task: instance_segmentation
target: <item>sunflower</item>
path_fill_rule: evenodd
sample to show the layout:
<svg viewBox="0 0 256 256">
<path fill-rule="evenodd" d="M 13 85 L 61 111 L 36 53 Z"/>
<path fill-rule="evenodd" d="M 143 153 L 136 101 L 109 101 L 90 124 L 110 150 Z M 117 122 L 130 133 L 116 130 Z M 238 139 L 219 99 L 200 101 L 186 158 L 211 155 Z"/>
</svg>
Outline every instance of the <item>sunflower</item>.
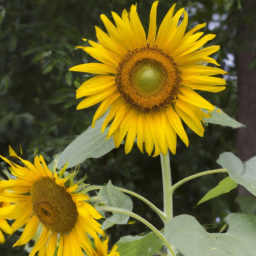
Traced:
<svg viewBox="0 0 256 256">
<path fill-rule="evenodd" d="M 9 225 L 5 219 L 1 219 L 0 217 L 0 243 L 4 243 L 5 241 L 4 235 L 3 235 L 2 231 L 8 234 L 12 234 L 13 233 L 12 229 Z M 6 202 L 1 202 L 1 199 L 0 201 L 0 209 L 2 208 L 10 205 L 10 203 Z M 0 196 L 1 198 L 1 194 L 0 192 Z"/>
<path fill-rule="evenodd" d="M 125 152 L 129 153 L 136 138 L 138 147 L 142 153 L 144 148 L 149 155 L 154 151 L 154 156 L 167 153 L 168 147 L 173 154 L 176 154 L 177 134 L 185 144 L 189 145 L 188 137 L 184 129 L 181 119 L 197 134 L 202 137 L 204 133 L 203 118 L 209 116 L 200 109 L 213 110 L 214 106 L 194 91 L 197 90 L 217 93 L 225 89 L 225 80 L 211 75 L 226 74 L 223 69 L 204 65 L 208 63 L 219 65 L 210 55 L 218 51 L 219 46 L 212 46 L 201 49 L 204 44 L 216 36 L 212 34 L 202 36 L 204 32 L 196 32 L 207 25 L 205 23 L 197 25 L 191 30 L 185 33 L 188 21 L 188 14 L 183 8 L 174 13 L 175 3 L 170 9 L 163 20 L 158 30 L 156 26 L 158 1 L 154 1 L 151 9 L 149 27 L 147 37 L 137 13 L 136 5 L 132 5 L 129 14 L 125 9 L 121 17 L 112 12 L 115 25 L 103 14 L 101 18 L 106 28 L 107 34 L 96 26 L 96 33 L 99 43 L 89 41 L 90 46 L 86 47 L 80 46 L 76 48 L 81 48 L 101 63 L 89 63 L 71 67 L 71 71 L 91 73 L 97 75 L 80 85 L 76 94 L 77 98 L 85 97 L 76 108 L 83 109 L 101 102 L 93 118 L 92 127 L 95 125 L 95 121 L 110 108 L 110 112 L 105 119 L 102 128 L 102 133 L 111 121 L 111 125 L 106 138 L 113 136 L 117 148 L 126 136 L 125 147 Z"/>
<path fill-rule="evenodd" d="M 116 252 L 117 248 L 117 245 L 114 245 L 111 251 L 108 254 L 108 238 L 103 242 L 98 238 L 100 237 L 95 237 L 97 238 L 94 238 L 95 249 L 92 248 L 92 246 L 89 246 L 86 250 L 87 256 L 120 256 L 119 252 Z"/>
<path fill-rule="evenodd" d="M 82 248 L 88 248 L 90 244 L 87 234 L 94 238 L 99 234 L 104 235 L 99 223 L 94 219 L 99 219 L 102 217 L 91 205 L 85 202 L 90 198 L 86 195 L 78 192 L 82 189 L 71 180 L 72 174 L 64 178 L 61 178 L 65 171 L 65 166 L 58 174 L 56 171 L 52 172 L 49 170 L 42 156 L 36 156 L 33 164 L 21 158 L 10 148 L 10 155 L 19 159 L 25 166 L 25 167 L 16 164 L 1 156 L 1 158 L 11 166 L 10 171 L 17 178 L 4 181 L 0 181 L 0 189 L 4 190 L 0 199 L 13 204 L 0 209 L 0 218 L 6 218 L 15 220 L 12 226 L 13 232 L 26 224 L 23 232 L 21 236 L 14 246 L 22 245 L 28 243 L 41 228 L 41 233 L 39 238 L 34 247 L 29 255 L 34 256 L 38 250 L 40 256 L 53 256 L 58 244 L 58 252 L 57 256 L 83 255 Z"/>
</svg>

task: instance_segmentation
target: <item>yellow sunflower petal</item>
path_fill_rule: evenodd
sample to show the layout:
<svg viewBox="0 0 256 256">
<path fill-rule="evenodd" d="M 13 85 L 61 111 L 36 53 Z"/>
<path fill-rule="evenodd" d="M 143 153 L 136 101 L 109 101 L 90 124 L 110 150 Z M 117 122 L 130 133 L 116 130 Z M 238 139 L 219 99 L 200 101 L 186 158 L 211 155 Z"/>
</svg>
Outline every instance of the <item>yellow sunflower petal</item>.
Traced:
<svg viewBox="0 0 256 256">
<path fill-rule="evenodd" d="M 195 51 L 202 47 L 202 46 L 210 40 L 214 39 L 217 36 L 213 34 L 209 34 L 205 36 L 198 41 L 193 44 L 187 51 L 181 52 L 183 53 L 179 56 L 182 56 Z"/>
<path fill-rule="evenodd" d="M 153 46 L 154 42 L 155 42 L 157 26 L 156 24 L 157 20 L 156 21 L 157 15 L 157 6 L 159 1 L 155 1 L 152 6 L 151 8 L 150 17 L 149 27 L 148 34 L 148 38 L 147 40 L 149 45 L 152 46 Z"/>
<path fill-rule="evenodd" d="M 97 49 L 93 47 L 86 47 L 85 51 L 91 56 L 95 59 L 109 66 L 114 66 L 112 67 L 117 68 L 119 63 L 121 59 L 116 55 L 114 56 L 110 56 L 114 54 L 112 52 L 112 54 L 108 52 L 108 51 L 103 48 L 104 49 Z"/>
<path fill-rule="evenodd" d="M 178 114 L 188 126 L 188 127 L 192 130 L 197 134 L 202 137 L 203 137 L 204 131 L 204 129 L 201 122 L 197 119 L 195 115 L 190 116 L 188 115 L 184 112 L 178 107 L 176 107 L 176 110 Z"/>
<path fill-rule="evenodd" d="M 108 115 L 104 121 L 102 126 L 101 131 L 103 133 L 108 124 L 114 117 L 116 113 L 120 107 L 123 103 L 123 100 L 119 99 L 118 99 L 114 101 L 111 107 L 110 111 Z"/>
<path fill-rule="evenodd" d="M 75 66 L 69 69 L 69 71 L 83 72 L 97 74 L 116 74 L 116 68 L 113 67 L 105 64 L 97 63 L 86 63 L 88 64 L 83 64 Z"/>
<path fill-rule="evenodd" d="M 185 85 L 187 81 L 188 82 L 195 84 L 208 85 L 225 85 L 226 83 L 225 79 L 220 78 L 216 77 L 203 76 L 197 75 L 183 75 L 183 82 Z"/>
<path fill-rule="evenodd" d="M 166 27 L 164 32 L 165 36 L 165 38 L 161 38 L 159 45 L 162 49 L 167 50 L 169 45 L 172 43 L 174 38 L 176 38 L 177 34 L 177 32 L 179 29 L 179 27 L 177 28 L 178 23 L 180 19 L 180 17 L 184 11 L 184 7 L 177 12 L 171 20 L 167 27 Z M 185 31 L 184 27 L 183 25 L 186 24 L 186 19 L 185 21 L 184 19 L 185 23 L 183 23 L 182 28 L 183 28 L 182 31 L 184 30 Z M 181 36 L 180 34 L 180 40 L 181 38 L 182 34 Z M 157 39 L 156 42 L 157 44 Z"/>
<path fill-rule="evenodd" d="M 32 238 L 36 232 L 36 231 L 38 227 L 39 222 L 36 216 L 34 214 L 27 223 L 20 238 L 19 239 L 13 246 L 13 247 L 28 243 Z"/>
<path fill-rule="evenodd" d="M 26 224 L 30 217 L 32 212 L 32 206 L 31 202 L 29 202 L 29 206 L 27 206 L 27 208 L 20 212 L 20 216 L 16 217 L 16 220 L 13 222 L 12 227 L 13 231 L 15 231 Z M 18 204 L 21 205 L 21 203 Z"/>
<path fill-rule="evenodd" d="M 53 256 L 55 252 L 57 245 L 57 233 L 53 233 L 55 232 L 51 233 L 51 234 L 46 250 L 46 256 Z"/>
<path fill-rule="evenodd" d="M 107 135 L 106 139 L 110 138 L 116 130 L 122 121 L 123 117 L 126 112 L 126 110 L 125 106 L 121 106 L 117 111 L 114 119 L 111 125 Z"/>
<path fill-rule="evenodd" d="M 120 124 L 119 129 L 118 127 L 118 132 L 114 138 L 116 147 L 119 147 L 128 131 L 128 130 L 130 126 L 130 120 L 132 116 L 132 113 L 126 110 L 127 111 L 121 123 Z"/>
<path fill-rule="evenodd" d="M 188 63 L 192 64 L 196 64 L 198 63 L 198 59 L 203 58 L 201 59 L 207 61 L 207 56 L 210 55 L 219 50 L 220 46 L 211 46 L 206 48 L 189 54 L 176 58 L 176 61 L 178 65 L 183 66 L 181 65 L 185 65 Z"/>
<path fill-rule="evenodd" d="M 191 48 L 191 45 L 197 40 L 204 34 L 203 32 L 199 32 L 189 37 L 190 38 L 186 39 L 186 41 L 184 36 L 183 38 L 180 42 L 179 46 L 177 46 L 177 47 L 172 53 L 171 51 L 171 55 L 175 58 L 176 58 L 182 54 L 184 52 Z M 167 52 L 170 53 L 170 51 Z"/>
<path fill-rule="evenodd" d="M 57 256 L 63 256 L 64 243 L 64 239 L 63 234 L 61 237 L 60 235 L 59 244 Z"/>
<path fill-rule="evenodd" d="M 115 81 L 111 81 L 111 82 L 104 84 L 106 83 L 103 83 L 97 86 L 93 86 L 83 87 L 82 90 L 79 90 L 76 95 L 76 97 L 77 99 L 82 97 L 95 95 L 96 94 L 102 93 L 107 90 L 115 86 Z"/>
<path fill-rule="evenodd" d="M 80 109 L 87 108 L 96 104 L 100 102 L 105 99 L 116 91 L 116 87 L 111 87 L 105 91 L 95 95 L 88 97 L 80 102 L 77 107 L 78 111 Z"/>
<path fill-rule="evenodd" d="M 0 244 L 3 244 L 5 241 L 5 239 L 3 234 L 0 229 Z"/>
<path fill-rule="evenodd" d="M 77 93 L 84 90 L 86 88 L 93 88 L 103 85 L 101 84 L 106 84 L 115 81 L 115 77 L 108 75 L 98 75 L 94 77 L 93 77 L 81 84 L 81 85 L 76 91 Z"/>
<path fill-rule="evenodd" d="M 165 41 L 166 35 L 166 31 L 168 31 L 169 26 L 171 22 L 174 11 L 176 4 L 173 4 L 173 5 L 169 10 L 161 24 L 158 31 L 157 38 L 156 37 L 155 45 L 157 45 L 161 46 L 164 41 Z"/>
<path fill-rule="evenodd" d="M 174 52 L 179 46 L 184 35 L 185 31 L 187 27 L 188 21 L 188 16 L 187 12 L 183 10 L 184 17 L 182 23 L 178 26 L 176 30 L 176 34 L 171 41 L 167 47 L 167 52 L 170 53 Z M 179 16 L 176 18 L 179 19 Z"/>
<path fill-rule="evenodd" d="M 96 28 L 96 34 L 99 41 L 106 49 L 116 54 L 117 54 L 122 57 L 123 56 L 125 55 L 127 51 L 122 45 L 117 43 L 104 32 L 99 28 L 96 25 L 95 30 Z"/>
<path fill-rule="evenodd" d="M 42 247 L 41 248 L 38 253 L 38 256 L 45 256 L 46 252 L 46 245 L 45 245 Z"/>
<path fill-rule="evenodd" d="M 199 24 L 197 25 L 192 29 L 188 32 L 186 34 L 184 37 L 184 39 L 187 39 L 193 34 L 200 29 L 206 26 L 206 23 L 201 23 L 203 24 Z"/>
<path fill-rule="evenodd" d="M 68 256 L 72 255 L 71 253 L 71 249 L 72 247 L 71 242 L 70 235 L 65 234 L 63 235 L 64 239 L 63 237 L 64 241 L 63 256 Z"/>
<path fill-rule="evenodd" d="M 11 228 L 5 219 L 0 219 L 0 230 L 1 230 L 8 234 L 12 234 L 13 232 L 12 228 Z"/>
<path fill-rule="evenodd" d="M 189 142 L 188 138 L 181 121 L 179 116 L 178 115 L 172 107 L 169 107 L 166 111 L 167 116 L 171 125 L 175 131 L 179 136 L 188 148 Z"/>
<path fill-rule="evenodd" d="M 197 106 L 201 108 L 212 110 L 214 110 L 215 107 L 210 103 L 198 94 L 192 90 L 184 87 L 180 89 L 182 94 L 180 94 L 178 95 L 179 99 L 184 100 L 182 101 L 187 102 L 193 105 Z"/>
<path fill-rule="evenodd" d="M 137 115 L 134 111 L 133 113 L 130 120 L 130 127 L 129 127 L 125 143 L 125 153 L 128 154 L 131 150 L 133 146 L 136 137 L 137 129 Z"/>
<path fill-rule="evenodd" d="M 145 127 L 144 126 L 144 118 L 143 114 L 139 114 L 141 115 L 138 115 L 138 119 L 137 132 L 137 145 L 140 150 L 143 154 L 144 151 L 143 149 L 144 135 L 144 131 Z"/>
<path fill-rule="evenodd" d="M 134 5 L 132 5 L 130 13 L 130 19 L 133 30 L 133 32 L 138 41 L 138 46 L 141 47 L 145 46 L 147 45 L 146 38 L 146 34 L 144 29 L 138 16 L 138 14 L 136 10 L 136 6 Z"/>
<path fill-rule="evenodd" d="M 24 211 L 28 206 L 31 203 L 25 202 L 21 202 L 21 203 L 0 208 L 0 218 L 5 219 L 14 219 L 20 216 L 21 213 L 24 213 Z"/>
<path fill-rule="evenodd" d="M 102 102 L 95 113 L 94 117 L 93 118 L 92 125 L 93 129 L 95 127 L 95 123 L 98 119 L 99 118 L 106 112 L 111 105 L 120 95 L 121 94 L 117 91 L 104 100 Z"/>
<path fill-rule="evenodd" d="M 34 256 L 38 250 L 39 251 L 43 246 L 47 245 L 46 244 L 50 234 L 50 230 L 48 230 L 45 228 L 43 228 L 43 230 L 39 239 L 30 253 L 29 256 Z"/>
<path fill-rule="evenodd" d="M 144 138 L 145 140 L 145 149 L 148 154 L 148 155 L 152 155 L 151 154 L 153 150 L 154 146 L 153 134 L 151 133 L 150 124 L 149 125 L 148 121 L 146 117 L 144 118 L 145 124 L 144 123 L 145 127 L 146 128 L 144 132 L 145 132 Z"/>
<path fill-rule="evenodd" d="M 194 106 L 181 100 L 177 100 L 176 103 L 177 106 L 184 112 L 188 115 L 195 115 L 199 120 L 203 121 L 203 118 L 208 118 L 211 116 L 209 115 L 201 110 L 201 109 L 196 106 Z"/>
<path fill-rule="evenodd" d="M 182 69 L 183 76 L 186 75 L 212 75 L 223 74 L 227 74 L 227 72 L 219 68 L 207 66 L 201 65 L 193 65 Z"/>
<path fill-rule="evenodd" d="M 221 91 L 225 90 L 226 87 L 224 86 L 216 86 L 204 85 L 189 83 L 184 84 L 188 87 L 192 88 L 192 89 L 205 91 L 210 92 L 216 93 Z"/>
<path fill-rule="evenodd" d="M 176 133 L 170 124 L 170 123 L 166 114 L 165 112 L 165 118 L 167 119 L 166 122 L 166 127 L 165 134 L 166 132 L 166 137 L 169 149 L 170 149 L 173 154 L 176 154 L 177 139 L 177 135 Z"/>
<path fill-rule="evenodd" d="M 128 18 L 128 13 L 127 15 L 123 15 L 123 19 L 118 15 L 114 12 L 112 12 L 112 15 L 117 27 L 119 34 L 123 40 L 122 41 L 123 45 L 126 45 L 127 49 L 131 50 L 136 48 L 136 41 L 137 41 L 133 32 L 132 31 L 131 23 L 130 22 Z"/>
<path fill-rule="evenodd" d="M 124 40 L 117 29 L 113 24 L 105 15 L 102 15 L 100 16 L 110 36 L 110 37 L 115 43 L 119 47 L 124 47 L 126 51 L 129 49 L 129 45 L 128 47 L 125 40 L 124 42 Z"/>
</svg>

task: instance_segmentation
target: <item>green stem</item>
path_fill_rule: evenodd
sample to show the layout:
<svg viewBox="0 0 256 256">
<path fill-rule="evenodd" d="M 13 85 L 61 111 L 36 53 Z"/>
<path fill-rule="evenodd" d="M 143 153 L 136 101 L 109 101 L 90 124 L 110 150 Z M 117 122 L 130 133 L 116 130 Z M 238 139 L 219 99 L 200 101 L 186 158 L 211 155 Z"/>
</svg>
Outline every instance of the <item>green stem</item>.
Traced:
<svg viewBox="0 0 256 256">
<path fill-rule="evenodd" d="M 134 213 L 124 209 L 112 207 L 106 206 L 102 207 L 99 208 L 107 211 L 114 212 L 126 215 L 138 220 L 144 224 L 154 232 L 165 244 L 168 248 L 172 254 L 174 256 L 176 256 L 171 246 L 166 239 L 159 230 L 158 230 L 151 224 L 146 220 L 138 215 Z"/>
<path fill-rule="evenodd" d="M 169 152 L 168 151 L 166 155 L 160 154 L 161 159 L 162 175 L 163 186 L 164 202 L 164 213 L 166 214 L 166 218 L 164 221 L 165 223 L 172 219 L 173 215 L 173 205 L 172 192 L 171 194 L 172 188 L 171 172 L 169 156 Z"/>
<path fill-rule="evenodd" d="M 186 182 L 199 177 L 215 173 L 225 173 L 229 172 L 225 169 L 216 169 L 214 170 L 206 171 L 192 175 L 181 180 L 175 184 L 173 186 L 171 189 L 172 194 L 174 190 L 175 190 L 183 184 L 186 183 Z"/>
<path fill-rule="evenodd" d="M 140 195 L 136 193 L 126 189 L 118 187 L 115 187 L 121 192 L 129 194 L 139 199 L 145 203 L 153 210 L 154 210 L 161 219 L 163 222 L 167 220 L 167 218 L 166 214 L 159 209 L 153 204 L 148 200 Z M 93 186 L 89 186 L 82 191 L 82 193 L 88 193 L 89 191 L 101 189 L 104 186 L 95 185 L 91 185 Z"/>
</svg>

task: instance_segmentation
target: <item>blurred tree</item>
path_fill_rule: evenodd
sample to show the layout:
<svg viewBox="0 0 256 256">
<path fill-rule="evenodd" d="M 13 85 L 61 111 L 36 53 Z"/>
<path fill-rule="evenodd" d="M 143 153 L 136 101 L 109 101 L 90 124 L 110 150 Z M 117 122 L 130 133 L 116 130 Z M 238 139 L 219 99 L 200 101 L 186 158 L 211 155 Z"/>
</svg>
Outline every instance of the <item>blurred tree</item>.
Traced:
<svg viewBox="0 0 256 256">
<path fill-rule="evenodd" d="M 255 99 L 256 95 L 256 47 L 256 12 L 255 14 L 256 6 L 256 1 L 252 0 L 244 1 L 242 10 L 238 22 L 237 34 L 236 38 L 239 45 L 237 65 L 238 79 L 238 120 L 247 126 L 245 129 L 241 129 L 237 131 L 237 136 L 236 145 L 239 157 L 244 161 L 256 155 L 256 113 L 255 115 L 256 107 L 256 103 Z"/>
<path fill-rule="evenodd" d="M 243 8 L 239 16 L 237 24 L 237 33 L 236 38 L 239 46 L 238 51 L 237 67 L 238 79 L 238 120 L 242 123 L 246 125 L 246 128 L 237 130 L 236 145 L 239 158 L 245 161 L 256 155 L 256 113 L 255 115 L 256 107 L 256 103 L 255 99 L 256 95 L 256 72 L 255 74 L 256 66 L 256 28 L 255 24 L 256 20 L 256 2 L 252 0 L 243 2 Z M 250 195 L 250 193 L 243 187 L 239 185 L 239 195 Z"/>
</svg>

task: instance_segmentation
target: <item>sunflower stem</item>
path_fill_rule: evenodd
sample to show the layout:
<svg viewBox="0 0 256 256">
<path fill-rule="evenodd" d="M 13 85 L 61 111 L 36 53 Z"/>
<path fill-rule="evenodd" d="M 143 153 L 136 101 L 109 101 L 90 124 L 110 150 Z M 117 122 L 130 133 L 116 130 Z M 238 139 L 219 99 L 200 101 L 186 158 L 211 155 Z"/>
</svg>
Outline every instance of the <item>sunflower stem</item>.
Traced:
<svg viewBox="0 0 256 256">
<path fill-rule="evenodd" d="M 167 218 L 166 214 L 159 209 L 153 204 L 148 200 L 142 196 L 134 192 L 123 188 L 117 187 L 116 188 L 121 192 L 129 194 L 139 199 L 149 206 L 152 210 L 156 212 L 156 213 L 161 219 L 164 223 L 167 219 Z M 89 191 L 96 190 L 103 188 L 103 186 L 97 185 L 91 185 L 93 186 L 89 186 L 81 192 L 85 194 L 89 192 Z"/>
<path fill-rule="evenodd" d="M 163 155 L 162 153 L 160 154 L 162 171 L 163 190 L 164 198 L 164 213 L 166 214 L 166 218 L 164 221 L 165 224 L 173 218 L 173 208 L 172 189 L 171 170 L 170 164 L 169 153 L 168 151 L 167 154 Z"/>
<path fill-rule="evenodd" d="M 203 176 L 216 173 L 225 173 L 229 172 L 225 169 L 213 169 L 215 170 L 206 171 L 195 174 L 185 178 L 181 180 L 172 186 L 171 190 L 171 194 L 172 193 L 179 187 L 185 183 L 193 179 Z"/>
<path fill-rule="evenodd" d="M 102 209 L 106 211 L 114 212 L 126 215 L 138 220 L 144 224 L 154 232 L 165 244 L 168 248 L 172 254 L 174 256 L 176 256 L 171 246 L 161 232 L 157 229 L 150 223 L 146 220 L 140 216 L 130 211 L 124 209 L 107 206 L 103 206 L 105 207 L 100 207 L 100 209 Z"/>
</svg>

